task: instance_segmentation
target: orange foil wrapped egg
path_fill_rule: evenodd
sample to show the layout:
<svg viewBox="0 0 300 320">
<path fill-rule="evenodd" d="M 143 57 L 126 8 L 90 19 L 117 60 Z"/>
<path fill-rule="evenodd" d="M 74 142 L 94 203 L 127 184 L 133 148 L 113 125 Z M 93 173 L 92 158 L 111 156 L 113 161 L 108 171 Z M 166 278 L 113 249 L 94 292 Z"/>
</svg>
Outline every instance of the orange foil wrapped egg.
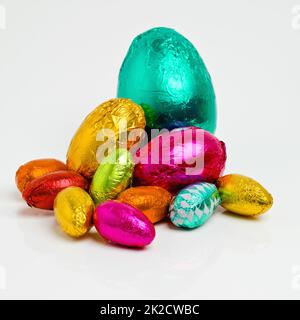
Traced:
<svg viewBox="0 0 300 320">
<path fill-rule="evenodd" d="M 41 159 L 33 160 L 24 164 L 20 166 L 16 173 L 15 181 L 18 188 L 21 193 L 24 189 L 29 182 L 48 173 L 61 170 L 67 170 L 66 165 L 62 162 L 58 160 L 49 158 L 50 159 Z"/>
<path fill-rule="evenodd" d="M 28 183 L 22 194 L 23 198 L 29 206 L 44 209 L 52 210 L 55 198 L 58 193 L 62 190 L 68 187 L 73 186 L 79 187 L 83 189 L 88 189 L 88 184 L 87 180 L 76 172 L 63 170 L 50 173 L 36 179 Z"/>
<path fill-rule="evenodd" d="M 170 193 L 166 190 L 160 187 L 156 186 L 140 186 L 136 187 L 133 187 L 126 190 L 119 194 L 118 199 L 120 201 L 129 204 L 143 212 L 152 223 L 155 223 L 165 218 L 167 214 L 169 205 L 172 197 Z"/>
</svg>

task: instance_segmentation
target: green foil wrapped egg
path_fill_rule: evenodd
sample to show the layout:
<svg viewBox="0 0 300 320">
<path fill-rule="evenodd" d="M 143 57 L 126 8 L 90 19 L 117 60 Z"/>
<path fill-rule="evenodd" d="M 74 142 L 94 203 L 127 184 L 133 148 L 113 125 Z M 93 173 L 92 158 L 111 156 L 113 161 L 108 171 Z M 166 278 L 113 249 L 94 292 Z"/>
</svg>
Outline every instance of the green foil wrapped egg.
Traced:
<svg viewBox="0 0 300 320">
<path fill-rule="evenodd" d="M 214 91 L 210 76 L 201 57 L 191 42 L 173 29 L 160 27 L 151 29 L 139 35 L 134 39 L 124 60 L 119 75 L 118 90 L 117 97 L 129 98 L 144 108 L 148 127 L 160 129 L 164 128 L 171 129 L 179 127 L 194 126 L 200 127 L 214 134 L 216 126 L 216 108 Z"/>
<path fill-rule="evenodd" d="M 129 184 L 130 184 L 133 172 L 134 166 L 133 160 L 130 152 L 122 148 L 117 149 L 104 159 L 98 167 L 92 180 L 90 188 L 90 193 L 96 205 L 108 200 L 114 199 L 119 193 L 126 189 Z"/>
<path fill-rule="evenodd" d="M 171 222 L 177 227 L 193 229 L 202 225 L 210 218 L 215 211 L 217 207 L 221 202 L 221 199 L 217 189 L 214 184 L 202 182 L 202 183 L 193 184 L 181 190 L 173 200 L 169 208 L 169 213 Z"/>
</svg>

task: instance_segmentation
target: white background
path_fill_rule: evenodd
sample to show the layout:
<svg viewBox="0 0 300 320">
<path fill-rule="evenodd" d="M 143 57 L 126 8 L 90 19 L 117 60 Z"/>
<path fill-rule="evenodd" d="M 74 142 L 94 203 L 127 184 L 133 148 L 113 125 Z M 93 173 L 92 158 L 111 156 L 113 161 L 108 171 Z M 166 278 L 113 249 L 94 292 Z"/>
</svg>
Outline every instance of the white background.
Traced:
<svg viewBox="0 0 300 320">
<path fill-rule="evenodd" d="M 0 196 L 0 298 L 126 298 L 130 299 L 219 298 L 300 298 L 300 283 L 299 136 L 300 19 L 295 16 L 300 0 L 237 1 L 113 0 L 106 1 L 12 0 L 0 0 L 0 4 L 5 8 L 6 28 L 0 27 L 0 135 L 1 139 Z M 151 246 L 143 250 L 126 249 L 106 244 L 94 231 L 83 240 L 74 240 L 62 234 L 50 213 L 29 208 L 21 199 L 14 183 L 15 170 L 23 163 L 36 158 L 53 157 L 64 160 L 71 137 L 85 116 L 100 103 L 115 96 L 119 67 L 134 36 L 154 26 L 172 27 L 187 37 L 199 50 L 213 79 L 218 103 L 218 126 L 216 135 L 227 143 L 228 159 L 226 173 L 238 172 L 253 177 L 262 183 L 274 196 L 274 206 L 266 215 L 256 220 L 237 217 L 217 212 L 204 227 L 190 232 L 174 229 L 166 223 L 157 224 L 157 238 Z"/>
</svg>

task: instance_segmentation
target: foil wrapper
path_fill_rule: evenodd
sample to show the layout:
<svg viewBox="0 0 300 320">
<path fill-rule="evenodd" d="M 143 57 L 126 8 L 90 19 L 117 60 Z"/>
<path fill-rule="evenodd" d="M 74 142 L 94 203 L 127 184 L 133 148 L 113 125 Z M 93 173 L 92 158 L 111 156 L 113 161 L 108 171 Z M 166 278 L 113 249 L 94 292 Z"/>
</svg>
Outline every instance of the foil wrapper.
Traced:
<svg viewBox="0 0 300 320">
<path fill-rule="evenodd" d="M 225 144 L 207 131 L 194 127 L 176 129 L 170 132 L 160 134 L 137 152 L 134 158 L 136 165 L 134 171 L 134 185 L 146 185 L 158 186 L 162 187 L 172 193 L 176 193 L 181 189 L 188 185 L 199 182 L 214 182 L 222 173 L 225 167 L 226 157 L 226 151 Z"/>
<path fill-rule="evenodd" d="M 92 225 L 92 219 L 94 212 L 94 205 L 93 201 L 87 192 L 82 189 L 78 187 L 69 187 L 59 192 L 55 199 L 54 204 L 54 213 L 57 221 L 63 231 L 67 234 L 73 237 L 80 237 L 87 233 L 90 229 Z"/>
<path fill-rule="evenodd" d="M 221 199 L 216 187 L 214 184 L 206 183 L 205 182 L 191 185 L 181 190 L 176 197 L 175 196 L 169 208 L 170 212 L 170 219 L 173 224 L 178 227 L 193 229 L 203 225 L 213 214 L 218 206 L 221 202 Z"/>
<path fill-rule="evenodd" d="M 121 132 L 127 134 L 134 129 L 144 129 L 146 123 L 143 109 L 138 105 L 128 99 L 112 99 L 105 102 L 99 106 L 91 113 L 87 117 L 83 122 L 75 134 L 70 144 L 67 154 L 67 165 L 69 169 L 77 172 L 88 178 L 92 178 L 99 164 L 97 157 L 98 148 L 107 141 L 106 138 L 99 138 L 99 134 L 104 130 L 111 130 L 114 134 L 115 141 L 118 144 Z M 127 141 L 127 147 L 128 149 L 139 140 L 138 136 L 135 141 Z M 124 128 L 124 124 L 126 124 L 126 128 Z M 123 129 L 128 131 L 123 132 Z"/>
<path fill-rule="evenodd" d="M 271 195 L 263 186 L 253 179 L 242 175 L 236 174 L 230 174 L 222 177 L 217 180 L 216 185 L 219 191 L 222 201 L 221 206 L 227 210 L 234 213 L 241 215 L 250 216 L 258 216 L 266 212 L 271 208 L 273 203 L 273 199 Z"/>
<path fill-rule="evenodd" d="M 118 244 L 131 247 L 143 247 L 150 244 L 153 240 L 155 236 L 155 230 L 152 223 L 149 220 L 143 213 L 128 204 L 119 202 L 117 201 L 109 200 L 96 207 L 94 215 L 94 224 L 99 234 L 105 239 Z"/>
<path fill-rule="evenodd" d="M 26 201 L 29 206 L 44 209 L 52 210 L 53 208 L 54 200 L 57 194 L 64 189 L 71 186 L 76 186 L 84 189 L 88 189 L 88 184 L 87 180 L 76 172 L 62 170 L 62 171 L 51 172 L 28 183 L 22 194 L 23 199 Z"/>
<path fill-rule="evenodd" d="M 160 27 L 149 30 L 139 35 L 134 39 L 122 64 L 119 75 L 118 88 L 118 97 L 129 98 L 143 107 L 146 117 L 148 127 L 160 129 L 165 128 L 170 129 L 189 126 L 197 126 L 213 133 L 216 127 L 216 109 L 215 94 L 210 76 L 202 59 L 193 44 L 183 36 L 174 30 Z"/>
<path fill-rule="evenodd" d="M 21 193 L 24 189 L 26 187 L 27 183 L 31 181 L 48 173 L 61 170 L 65 170 L 67 169 L 66 165 L 62 162 L 58 160 L 49 158 L 50 159 L 39 159 L 30 161 L 19 167 L 16 173 L 15 181 L 18 188 Z"/>
<path fill-rule="evenodd" d="M 168 191 L 160 187 L 154 186 L 140 186 L 138 187 L 133 187 L 126 190 L 119 194 L 118 199 L 120 201 L 131 205 L 139 210 L 144 213 L 151 222 L 154 223 L 158 222 L 164 219 L 167 215 L 169 206 L 172 196 Z"/>
<path fill-rule="evenodd" d="M 90 192 L 95 204 L 99 204 L 107 200 L 114 199 L 121 192 L 126 189 L 129 184 L 131 183 L 134 165 L 130 152 L 125 149 L 118 149 L 103 160 L 96 171 L 91 183 Z"/>
</svg>

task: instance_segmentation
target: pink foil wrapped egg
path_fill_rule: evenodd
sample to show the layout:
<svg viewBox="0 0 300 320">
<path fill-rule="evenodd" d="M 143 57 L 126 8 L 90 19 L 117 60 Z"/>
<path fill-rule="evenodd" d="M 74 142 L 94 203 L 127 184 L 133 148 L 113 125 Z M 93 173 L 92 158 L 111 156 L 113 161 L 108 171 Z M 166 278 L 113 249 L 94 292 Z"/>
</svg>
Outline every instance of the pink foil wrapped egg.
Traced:
<svg viewBox="0 0 300 320">
<path fill-rule="evenodd" d="M 210 133 L 202 129 L 195 127 L 185 127 L 176 129 L 169 132 L 167 131 L 160 134 L 139 150 L 134 156 L 134 160 L 136 164 L 134 171 L 134 184 L 147 186 L 145 185 L 159 186 L 166 189 L 171 192 L 175 193 L 186 186 L 194 183 L 203 181 L 208 182 L 214 182 L 222 173 L 225 167 L 226 157 L 226 150 L 224 142 L 220 141 Z"/>
<path fill-rule="evenodd" d="M 94 215 L 94 224 L 99 234 L 104 238 L 115 243 L 132 247 L 143 247 L 151 243 L 155 236 L 155 230 L 153 225 L 145 215 L 137 209 L 128 204 L 117 201 L 109 200 L 96 207 Z"/>
</svg>

